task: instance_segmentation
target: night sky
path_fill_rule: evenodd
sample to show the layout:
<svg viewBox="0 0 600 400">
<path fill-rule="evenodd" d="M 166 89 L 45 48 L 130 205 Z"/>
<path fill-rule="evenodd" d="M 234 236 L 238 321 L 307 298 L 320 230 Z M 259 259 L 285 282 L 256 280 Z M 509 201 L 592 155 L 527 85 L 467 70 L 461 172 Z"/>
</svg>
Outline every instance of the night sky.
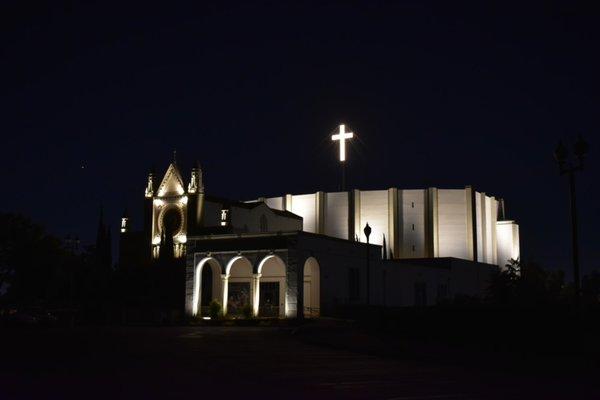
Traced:
<svg viewBox="0 0 600 400">
<path fill-rule="evenodd" d="M 600 19 L 594 10 L 543 2 L 528 9 L 470 4 L 461 9 L 451 9 L 449 3 L 399 2 L 310 2 L 204 5 L 200 8 L 171 8 L 171 2 L 161 2 L 163 7 L 108 5 L 104 2 L 39 4 L 3 1 L 0 48 L 2 89 L 0 93 L 2 143 L 0 161 L 3 185 L 0 210 L 26 213 L 59 236 L 78 235 L 87 243 L 93 241 L 101 204 L 116 237 L 120 214 L 128 207 L 139 229 L 146 175 L 153 166 L 162 178 L 174 151 L 187 179 L 193 161 L 202 163 L 207 193 L 237 199 L 338 190 L 337 150 L 329 136 L 342 121 L 359 137 L 353 141 L 349 156 L 348 186 L 362 189 L 411 188 L 461 188 L 467 185 L 505 199 L 508 216 L 520 222 L 523 259 L 536 260 L 550 268 L 570 266 L 570 226 L 566 177 L 559 177 L 552 153 L 559 138 L 572 142 L 580 132 L 592 144 L 586 170 L 578 176 L 583 273 L 600 267 L 598 246 L 600 154 L 598 150 L 600 123 Z"/>
</svg>

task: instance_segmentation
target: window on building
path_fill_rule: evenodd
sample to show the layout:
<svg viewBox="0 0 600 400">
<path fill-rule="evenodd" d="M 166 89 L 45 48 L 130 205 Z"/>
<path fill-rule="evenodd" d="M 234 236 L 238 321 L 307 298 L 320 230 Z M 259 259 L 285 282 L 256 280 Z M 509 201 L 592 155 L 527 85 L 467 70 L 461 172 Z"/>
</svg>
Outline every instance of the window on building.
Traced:
<svg viewBox="0 0 600 400">
<path fill-rule="evenodd" d="M 360 299 L 360 270 L 357 268 L 349 268 L 348 272 L 349 274 L 348 278 L 349 292 L 349 300 L 354 301 Z"/>
<path fill-rule="evenodd" d="M 412 225 L 412 229 L 414 232 L 415 228 L 415 226 L 413 223 Z"/>
<path fill-rule="evenodd" d="M 414 202 L 411 202 L 411 207 L 414 208 Z"/>
<path fill-rule="evenodd" d="M 415 249 L 415 245 L 412 245 L 412 251 L 415 252 L 416 248 Z"/>
<path fill-rule="evenodd" d="M 221 226 L 227 226 L 229 214 L 229 210 L 227 209 L 222 209 L 221 212 Z"/>
</svg>

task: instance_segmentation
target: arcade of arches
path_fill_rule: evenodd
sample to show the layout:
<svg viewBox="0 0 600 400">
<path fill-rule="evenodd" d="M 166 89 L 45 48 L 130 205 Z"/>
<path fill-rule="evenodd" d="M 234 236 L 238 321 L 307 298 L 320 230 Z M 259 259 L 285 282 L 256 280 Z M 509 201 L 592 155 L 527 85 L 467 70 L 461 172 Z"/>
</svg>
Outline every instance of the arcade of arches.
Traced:
<svg viewBox="0 0 600 400">
<path fill-rule="evenodd" d="M 286 264 L 280 256 L 273 254 L 268 254 L 261 258 L 255 265 L 244 255 L 236 255 L 224 261 L 211 256 L 204 256 L 194 267 L 192 310 L 192 316 L 202 316 L 207 315 L 210 302 L 215 299 L 222 305 L 224 313 L 231 316 L 240 316 L 250 312 L 253 316 L 283 318 L 296 315 L 290 311 L 289 303 L 297 303 L 297 294 L 293 287 L 288 287 L 288 269 Z M 320 313 L 320 267 L 316 258 L 308 257 L 302 264 L 304 281 L 303 288 L 304 317 L 318 317 Z"/>
</svg>

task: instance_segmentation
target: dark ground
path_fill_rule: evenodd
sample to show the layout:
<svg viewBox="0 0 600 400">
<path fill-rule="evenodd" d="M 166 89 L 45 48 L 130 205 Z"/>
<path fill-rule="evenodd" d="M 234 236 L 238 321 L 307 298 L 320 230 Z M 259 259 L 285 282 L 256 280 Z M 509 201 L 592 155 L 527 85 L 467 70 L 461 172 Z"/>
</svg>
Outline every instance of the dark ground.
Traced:
<svg viewBox="0 0 600 400">
<path fill-rule="evenodd" d="M 463 357 L 460 352 L 439 352 L 436 357 L 414 357 L 420 350 L 407 351 L 411 356 L 404 357 L 393 352 L 385 354 L 386 346 L 397 349 L 397 343 L 387 343 L 357 331 L 312 328 L 305 329 L 261 327 L 81 327 L 77 328 L 2 328 L 2 354 L 0 368 L 0 395 L 1 399 L 128 398 L 202 398 L 212 394 L 218 398 L 271 398 L 294 399 L 306 398 L 397 399 L 555 399 L 600 398 L 596 371 L 568 373 L 569 367 L 558 370 L 529 368 L 504 362 L 498 363 L 492 357 Z M 438 353 L 434 347 L 429 352 Z"/>
</svg>

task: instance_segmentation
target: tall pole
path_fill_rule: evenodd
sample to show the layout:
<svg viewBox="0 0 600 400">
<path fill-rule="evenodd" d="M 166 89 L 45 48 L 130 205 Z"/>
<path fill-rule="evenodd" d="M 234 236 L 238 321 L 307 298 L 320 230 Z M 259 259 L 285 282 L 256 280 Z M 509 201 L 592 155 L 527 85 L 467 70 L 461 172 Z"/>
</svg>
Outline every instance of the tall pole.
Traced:
<svg viewBox="0 0 600 400">
<path fill-rule="evenodd" d="M 342 163 L 341 161 L 342 177 L 342 182 L 341 191 L 346 191 L 346 163 L 344 160 Z"/>
<path fill-rule="evenodd" d="M 368 223 L 367 223 L 363 231 L 366 237 L 367 241 L 367 252 L 366 250 L 367 258 L 366 262 L 367 272 L 367 292 L 366 290 L 367 298 L 367 306 L 370 306 L 370 246 L 369 239 L 371 232 L 371 228 Z"/>
<path fill-rule="evenodd" d="M 575 288 L 576 300 L 578 302 L 580 301 L 581 291 L 580 270 L 579 263 L 578 240 L 578 229 L 577 218 L 576 199 L 575 176 L 574 171 L 571 167 L 568 174 L 569 175 L 570 197 L 571 220 L 572 224 L 572 256 Z"/>
<path fill-rule="evenodd" d="M 572 250 L 573 272 L 575 295 L 575 304 L 580 307 L 581 301 L 581 286 L 578 245 L 578 225 L 577 220 L 576 197 L 575 172 L 582 171 L 584 166 L 584 159 L 587 154 L 589 146 L 580 135 L 573 146 L 574 160 L 569 161 L 569 152 L 566 146 L 560 141 L 554 152 L 554 159 L 558 162 L 561 175 L 567 174 L 569 179 L 570 202 L 572 237 Z"/>
</svg>

